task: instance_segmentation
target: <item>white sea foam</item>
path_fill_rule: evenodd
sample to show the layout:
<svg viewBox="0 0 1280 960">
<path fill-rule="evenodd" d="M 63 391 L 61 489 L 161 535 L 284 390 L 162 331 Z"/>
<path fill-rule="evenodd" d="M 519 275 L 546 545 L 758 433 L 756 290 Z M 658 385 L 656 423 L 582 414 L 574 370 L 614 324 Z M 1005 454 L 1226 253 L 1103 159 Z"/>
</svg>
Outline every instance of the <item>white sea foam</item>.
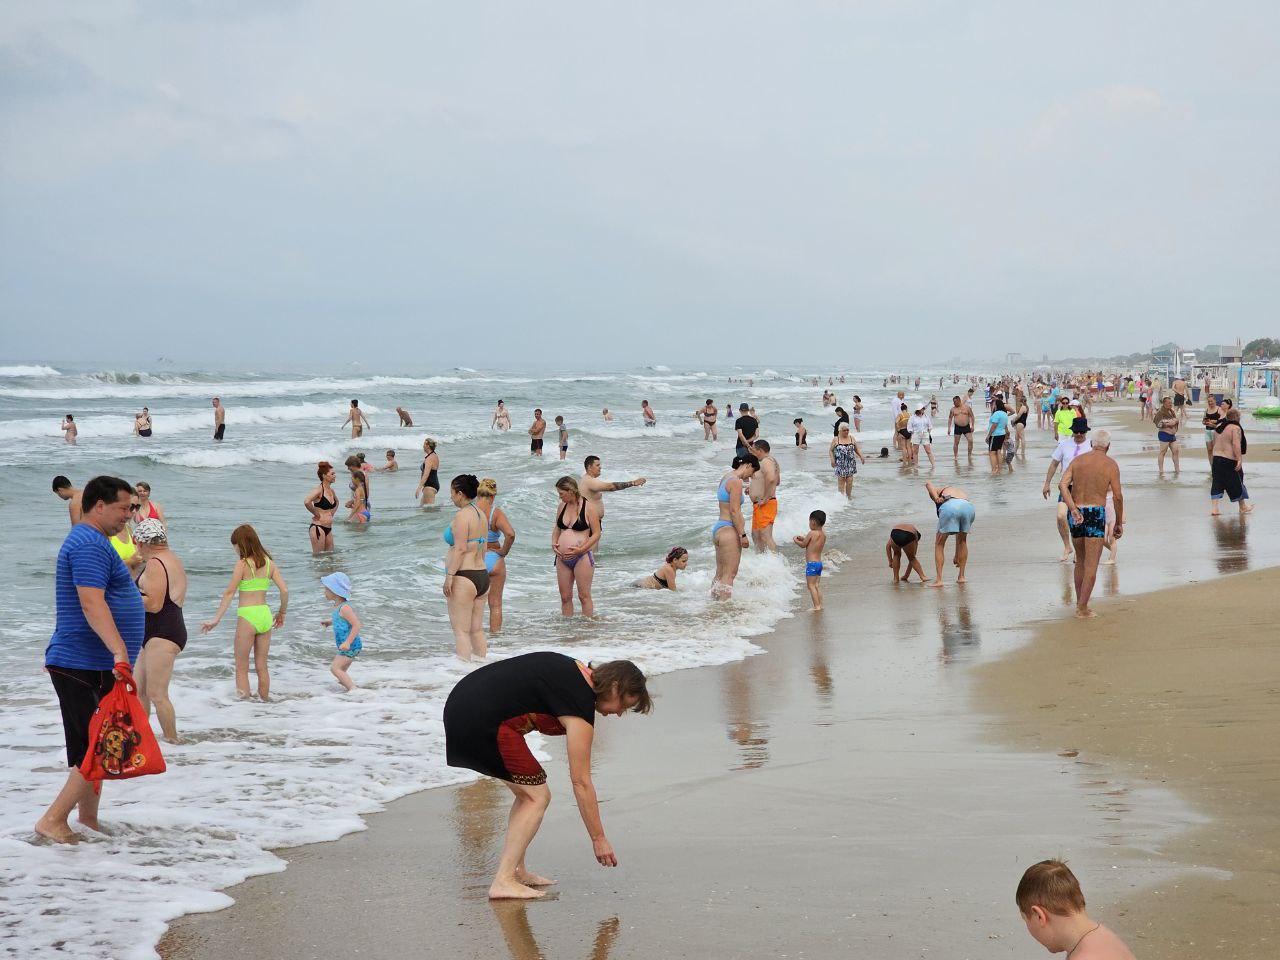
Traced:
<svg viewBox="0 0 1280 960">
<path fill-rule="evenodd" d="M 11 378 L 25 378 L 56 377 L 63 376 L 60 372 L 52 367 L 43 365 L 19 365 L 15 366 L 0 366 L 0 377 Z"/>
</svg>

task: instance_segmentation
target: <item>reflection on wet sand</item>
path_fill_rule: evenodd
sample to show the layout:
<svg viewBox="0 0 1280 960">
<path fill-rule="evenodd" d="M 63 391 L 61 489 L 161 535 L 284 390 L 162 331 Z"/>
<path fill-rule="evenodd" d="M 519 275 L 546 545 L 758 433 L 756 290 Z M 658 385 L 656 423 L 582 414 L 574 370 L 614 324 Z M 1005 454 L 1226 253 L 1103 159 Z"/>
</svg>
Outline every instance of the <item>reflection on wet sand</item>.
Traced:
<svg viewBox="0 0 1280 960">
<path fill-rule="evenodd" d="M 724 692 L 729 737 L 741 746 L 742 763 L 734 769 L 749 769 L 758 768 L 768 761 L 768 724 L 756 718 L 757 712 L 754 706 L 754 693 L 751 683 L 752 668 L 750 662 L 740 662 L 724 668 L 725 681 Z"/>
<path fill-rule="evenodd" d="M 826 624 L 820 612 L 814 616 L 810 641 L 811 658 L 810 663 L 810 674 L 817 697 L 822 704 L 829 705 L 832 701 L 834 690 L 834 683 L 826 656 L 827 640 Z M 819 721 L 819 725 L 828 725 L 830 721 Z"/>
<path fill-rule="evenodd" d="M 1059 565 L 1062 589 L 1062 603 L 1067 606 L 1075 606 L 1075 601 L 1074 572 L 1075 566 L 1074 562 L 1067 562 Z"/>
<path fill-rule="evenodd" d="M 497 782 L 488 777 L 459 788 L 454 792 L 454 808 L 451 820 L 459 842 L 458 861 L 468 883 L 479 882 L 487 883 L 492 875 L 497 848 L 505 834 L 505 819 L 510 793 Z"/>
<path fill-rule="evenodd" d="M 1231 574 L 1249 569 L 1249 559 L 1247 537 L 1248 519 L 1244 516 L 1215 518 L 1212 522 L 1212 526 L 1217 554 L 1215 558 L 1218 572 L 1222 574 Z"/>
<path fill-rule="evenodd" d="M 528 903 L 520 901 L 491 901 L 490 905 L 500 926 L 512 960 L 543 960 L 547 956 L 537 942 L 528 919 Z M 612 917 L 599 922 L 593 947 L 588 955 L 589 960 L 608 960 L 620 928 L 619 917 Z"/>
<path fill-rule="evenodd" d="M 954 607 L 948 603 L 941 604 L 938 615 L 942 647 L 942 662 L 953 662 L 971 659 L 978 654 L 981 642 L 980 630 L 973 621 L 968 600 L 962 597 Z"/>
</svg>

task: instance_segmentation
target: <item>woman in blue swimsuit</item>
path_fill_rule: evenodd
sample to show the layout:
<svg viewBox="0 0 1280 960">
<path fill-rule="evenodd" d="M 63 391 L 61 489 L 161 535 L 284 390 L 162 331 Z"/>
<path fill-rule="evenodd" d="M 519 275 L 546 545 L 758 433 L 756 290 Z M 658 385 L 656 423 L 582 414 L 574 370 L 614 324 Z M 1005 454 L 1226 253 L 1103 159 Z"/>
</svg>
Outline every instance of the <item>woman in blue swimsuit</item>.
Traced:
<svg viewBox="0 0 1280 960">
<path fill-rule="evenodd" d="M 716 571 L 712 586 L 712 596 L 723 599 L 731 596 L 733 583 L 739 568 L 742 550 L 749 542 L 742 513 L 744 482 L 759 470 L 759 459 L 753 455 L 748 454 L 733 458 L 730 471 L 722 478 L 717 488 L 719 518 L 710 530 L 716 554 Z"/>
<path fill-rule="evenodd" d="M 470 662 L 473 657 L 483 659 L 488 653 L 483 627 L 484 598 L 489 588 L 489 576 L 484 564 L 484 553 L 488 541 L 486 517 L 474 503 L 480 482 L 474 475 L 459 475 L 451 482 L 451 500 L 458 509 L 443 536 L 450 548 L 447 555 L 443 592 L 446 597 L 450 623 L 454 633 L 456 654 L 463 662 Z"/>
<path fill-rule="evenodd" d="M 486 596 L 489 612 L 489 630 L 492 634 L 502 627 L 502 601 L 506 575 L 505 559 L 514 545 L 516 533 L 508 517 L 502 509 L 496 505 L 497 481 L 491 478 L 485 478 L 480 481 L 476 501 L 479 508 L 488 517 L 485 567 L 489 574 L 489 590 Z"/>
<path fill-rule="evenodd" d="M 598 505 L 582 497 L 576 479 L 570 476 L 563 476 L 555 483 L 561 503 L 552 532 L 552 543 L 563 617 L 570 617 L 574 614 L 573 593 L 575 585 L 583 616 L 592 617 L 594 612 L 591 590 L 595 564 L 593 550 L 599 539 L 601 531 Z"/>
</svg>

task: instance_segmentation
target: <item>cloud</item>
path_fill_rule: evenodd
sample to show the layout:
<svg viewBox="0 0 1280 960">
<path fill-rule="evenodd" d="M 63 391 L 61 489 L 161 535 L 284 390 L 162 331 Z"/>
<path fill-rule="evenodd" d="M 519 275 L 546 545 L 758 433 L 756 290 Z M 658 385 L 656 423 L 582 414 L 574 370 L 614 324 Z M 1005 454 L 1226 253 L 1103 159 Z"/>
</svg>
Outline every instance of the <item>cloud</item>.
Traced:
<svg viewBox="0 0 1280 960">
<path fill-rule="evenodd" d="M 1127 84 L 1114 84 L 1089 90 L 1069 99 L 1056 103 L 1042 114 L 1032 126 L 1029 141 L 1032 149 L 1048 149 L 1086 134 L 1092 135 L 1097 125 L 1130 126 L 1176 113 L 1170 104 L 1157 92 L 1147 87 Z"/>
</svg>

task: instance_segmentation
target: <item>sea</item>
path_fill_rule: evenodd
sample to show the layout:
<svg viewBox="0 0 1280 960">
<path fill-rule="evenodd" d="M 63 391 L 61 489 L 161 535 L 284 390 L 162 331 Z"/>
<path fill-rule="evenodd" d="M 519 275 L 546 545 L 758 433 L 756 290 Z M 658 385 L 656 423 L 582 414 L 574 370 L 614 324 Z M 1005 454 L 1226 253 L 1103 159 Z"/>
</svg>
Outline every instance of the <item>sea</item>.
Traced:
<svg viewBox="0 0 1280 960">
<path fill-rule="evenodd" d="M 356 369 L 234 373 L 93 369 L 58 364 L 0 367 L 0 507 L 14 565 L 0 624 L 11 651 L 0 680 L 0 725 L 11 737 L 0 757 L 0 950 L 27 958 L 151 958 L 168 921 L 187 912 L 216 910 L 231 902 L 220 890 L 253 875 L 285 869 L 273 849 L 336 838 L 364 827 L 363 817 L 404 794 L 474 778 L 445 764 L 441 716 L 447 693 L 468 668 L 456 660 L 441 585 L 451 504 L 422 509 L 414 497 L 424 438 L 437 440 L 442 485 L 459 473 L 493 478 L 518 537 L 508 561 L 503 630 L 490 638 L 491 659 L 550 648 L 584 659 L 630 658 L 650 674 L 728 662 L 759 652 L 751 640 L 808 605 L 802 552 L 790 544 L 816 508 L 828 513 L 829 570 L 839 570 L 845 545 L 901 518 L 906 491 L 895 458 L 876 459 L 891 437 L 892 370 L 746 369 L 490 370 L 457 368 L 414 375 Z M 36 842 L 32 826 L 65 779 L 65 756 L 56 698 L 41 666 L 52 627 L 55 556 L 68 529 L 66 505 L 52 494 L 50 480 L 61 473 L 78 486 L 100 473 L 149 483 L 190 577 L 185 613 L 190 638 L 170 685 L 184 744 L 165 747 L 168 773 L 107 785 L 102 815 L 113 836 L 70 848 Z M 732 414 L 742 401 L 754 405 L 782 472 L 776 555 L 745 554 L 732 600 L 711 599 L 716 488 L 734 453 Z M 228 536 L 242 522 L 254 525 L 289 585 L 289 620 L 271 639 L 272 702 L 237 700 L 232 675 L 233 612 L 209 635 L 198 628 L 213 615 L 237 558 Z M 595 619 L 561 617 L 550 544 L 559 476 L 580 476 L 585 455 L 602 457 L 604 479 L 648 478 L 644 487 L 606 494 L 607 517 L 594 576 Z M 312 556 L 303 499 L 315 485 L 318 460 L 340 465 L 354 451 L 380 466 L 395 449 L 401 470 L 371 477 L 372 522 L 363 528 L 337 523 L 332 554 Z M 335 652 L 319 577 L 339 569 L 350 575 L 365 646 L 351 673 L 359 688 L 345 695 L 327 669 Z M 858 438 L 867 457 L 851 501 L 837 493 L 826 453 L 836 415 L 821 400 L 828 388 L 848 410 L 856 393 L 866 408 Z M 561 462 L 552 425 L 543 459 L 530 457 L 527 430 L 535 406 L 569 426 L 569 454 Z M 677 544 L 691 553 L 676 593 L 635 588 Z M 924 370 L 919 390 L 907 383 L 909 401 L 938 395 L 943 415 L 956 388 L 950 372 Z M 720 408 L 719 441 L 707 442 L 693 413 L 710 397 Z M 372 424 L 356 441 L 341 425 L 354 397 Z M 226 407 L 226 440 L 212 441 L 214 395 Z M 513 429 L 505 434 L 490 425 L 499 398 L 511 412 Z M 134 414 L 149 406 L 154 436 L 133 436 Z M 66 445 L 59 426 L 67 412 L 79 423 L 79 444 Z M 792 422 L 799 416 L 809 429 L 809 450 L 795 448 Z M 649 400 L 658 425 L 646 428 L 639 410 Z M 400 428 L 395 406 L 407 408 L 416 426 Z"/>
</svg>

